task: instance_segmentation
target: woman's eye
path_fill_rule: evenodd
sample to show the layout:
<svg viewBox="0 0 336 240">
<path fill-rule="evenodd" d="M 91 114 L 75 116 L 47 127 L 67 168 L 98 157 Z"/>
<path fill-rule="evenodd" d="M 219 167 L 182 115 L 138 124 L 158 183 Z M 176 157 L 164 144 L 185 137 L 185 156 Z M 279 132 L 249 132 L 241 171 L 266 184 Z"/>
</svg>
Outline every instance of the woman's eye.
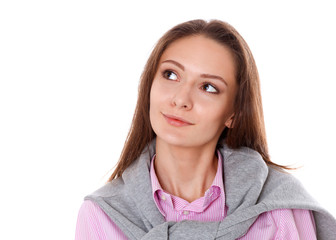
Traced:
<svg viewBox="0 0 336 240">
<path fill-rule="evenodd" d="M 210 84 L 207 83 L 202 86 L 202 90 L 206 91 L 207 92 L 214 93 L 218 93 L 218 91 L 215 87 Z"/>
<path fill-rule="evenodd" d="M 166 79 L 175 81 L 177 80 L 177 76 L 173 71 L 167 70 L 163 72 L 164 79 L 165 77 Z"/>
</svg>

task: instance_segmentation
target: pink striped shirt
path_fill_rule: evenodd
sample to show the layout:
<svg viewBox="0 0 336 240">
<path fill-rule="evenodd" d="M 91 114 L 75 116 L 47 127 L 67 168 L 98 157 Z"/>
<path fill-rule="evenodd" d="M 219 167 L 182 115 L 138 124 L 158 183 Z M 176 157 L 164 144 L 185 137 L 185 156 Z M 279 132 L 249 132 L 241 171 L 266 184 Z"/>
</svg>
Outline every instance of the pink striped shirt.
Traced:
<svg viewBox="0 0 336 240">
<path fill-rule="evenodd" d="M 165 218 L 166 221 L 180 221 L 184 220 L 209 221 L 222 221 L 226 216 L 225 197 L 222 170 L 222 163 L 221 154 L 218 152 L 218 165 L 215 178 L 209 189 L 205 192 L 204 196 L 190 203 L 185 200 L 164 191 L 161 187 L 156 175 L 154 168 L 154 156 L 151 165 L 150 173 L 152 185 L 153 198 L 158 209 Z M 261 214 L 250 228 L 246 235 L 239 240 L 265 239 L 275 239 L 298 240 L 298 239 L 311 240 L 316 239 L 316 230 L 313 216 L 311 211 L 296 209 L 279 209 Z M 110 239 L 123 240 L 127 240 L 127 238 L 114 222 L 106 215 L 96 203 L 86 200 L 82 205 L 79 211 L 77 223 L 75 239 L 78 240 L 90 239 L 105 240 Z"/>
<path fill-rule="evenodd" d="M 165 218 L 166 221 L 174 221 L 178 222 L 184 220 L 211 221 L 219 221 L 223 220 L 226 215 L 225 200 L 224 189 L 224 185 L 222 175 L 222 161 L 219 156 L 218 160 L 217 172 L 210 188 L 205 192 L 204 196 L 190 203 L 183 199 L 165 192 L 162 188 L 158 180 L 157 176 L 155 172 L 154 165 L 155 158 L 154 156 L 151 162 L 151 167 L 150 171 L 152 187 L 153 197 L 157 207 L 161 213 Z M 220 156 L 222 154 L 217 154 Z"/>
</svg>

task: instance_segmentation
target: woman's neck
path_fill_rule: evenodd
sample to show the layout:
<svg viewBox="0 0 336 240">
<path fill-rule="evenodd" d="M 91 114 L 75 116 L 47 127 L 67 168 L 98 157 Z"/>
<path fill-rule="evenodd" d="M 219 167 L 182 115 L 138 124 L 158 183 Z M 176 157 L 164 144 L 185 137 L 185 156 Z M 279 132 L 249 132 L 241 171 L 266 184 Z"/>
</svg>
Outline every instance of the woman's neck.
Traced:
<svg viewBox="0 0 336 240">
<path fill-rule="evenodd" d="M 167 192 L 190 202 L 191 202 L 203 196 L 205 191 L 211 186 L 216 174 L 218 161 L 215 152 L 216 145 L 202 146 L 204 147 L 186 148 L 177 146 L 173 146 L 164 142 L 157 138 L 156 143 L 156 156 L 154 164 L 156 174 L 160 183 L 162 188 Z"/>
</svg>

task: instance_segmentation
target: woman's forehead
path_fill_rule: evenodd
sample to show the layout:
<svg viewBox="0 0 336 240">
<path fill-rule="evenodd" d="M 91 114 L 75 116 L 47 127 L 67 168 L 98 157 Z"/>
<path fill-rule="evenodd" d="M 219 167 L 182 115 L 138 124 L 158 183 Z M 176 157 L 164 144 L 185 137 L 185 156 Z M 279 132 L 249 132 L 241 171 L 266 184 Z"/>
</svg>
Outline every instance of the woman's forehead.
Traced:
<svg viewBox="0 0 336 240">
<path fill-rule="evenodd" d="M 184 71 L 190 71 L 201 74 L 218 75 L 229 81 L 235 81 L 235 63 L 233 55 L 229 48 L 209 38 L 199 35 L 201 36 L 192 36 L 179 39 L 170 44 L 161 56 L 159 64 L 172 64 L 174 61 L 178 67 Z"/>
</svg>

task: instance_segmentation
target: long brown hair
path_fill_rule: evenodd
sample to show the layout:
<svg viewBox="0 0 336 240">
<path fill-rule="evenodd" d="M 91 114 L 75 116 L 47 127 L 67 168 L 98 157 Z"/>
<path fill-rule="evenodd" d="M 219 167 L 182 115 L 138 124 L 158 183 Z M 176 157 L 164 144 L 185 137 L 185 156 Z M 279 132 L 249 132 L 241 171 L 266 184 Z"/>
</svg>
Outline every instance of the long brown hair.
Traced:
<svg viewBox="0 0 336 240">
<path fill-rule="evenodd" d="M 155 134 L 151 126 L 149 117 L 150 97 L 150 91 L 154 77 L 158 68 L 159 61 L 163 53 L 171 43 L 184 37 L 195 35 L 201 35 L 212 39 L 230 49 L 234 55 L 236 67 L 236 78 L 238 89 L 234 104 L 233 128 L 226 128 L 219 139 L 225 139 L 226 144 L 230 147 L 234 149 L 244 146 L 256 150 L 262 157 L 267 164 L 279 167 L 285 169 L 289 169 L 288 167 L 275 164 L 270 159 L 266 138 L 261 95 L 258 71 L 252 54 L 247 44 L 238 32 L 230 24 L 217 20 L 212 20 L 208 22 L 201 20 L 192 20 L 175 26 L 162 36 L 154 48 L 146 64 L 140 80 L 137 104 L 129 133 L 126 140 L 118 163 L 109 180 L 119 177 L 130 164 L 139 157 L 141 153 L 148 143 L 155 138 Z"/>
</svg>

